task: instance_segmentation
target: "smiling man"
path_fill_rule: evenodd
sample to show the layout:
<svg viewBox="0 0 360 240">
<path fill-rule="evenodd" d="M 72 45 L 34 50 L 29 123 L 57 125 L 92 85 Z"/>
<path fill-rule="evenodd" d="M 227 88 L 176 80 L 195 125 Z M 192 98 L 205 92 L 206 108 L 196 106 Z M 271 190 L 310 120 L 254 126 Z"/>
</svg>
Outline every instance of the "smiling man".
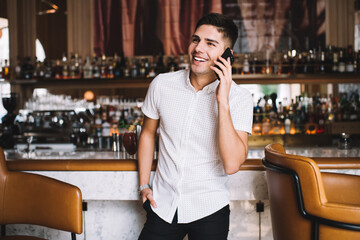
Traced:
<svg viewBox="0 0 360 240">
<path fill-rule="evenodd" d="M 142 108 L 145 117 L 139 143 L 138 151 L 140 192 L 143 206 L 147 213 L 147 220 L 140 235 L 139 240 L 181 240 L 187 235 L 190 240 L 222 240 L 227 239 L 229 228 L 229 192 L 226 185 L 228 175 L 236 173 L 246 158 L 248 150 L 248 137 L 252 129 L 253 106 L 251 94 L 232 81 L 232 71 L 230 60 L 220 57 L 226 48 L 232 48 L 237 38 L 238 30 L 232 20 L 221 14 L 212 13 L 203 17 L 197 24 L 188 49 L 191 65 L 190 70 L 182 70 L 177 72 L 158 75 L 152 82 L 150 86 Z M 155 141 L 155 136 L 158 126 L 160 131 L 159 140 L 159 160 L 153 181 L 150 187 L 150 177 Z"/>
</svg>

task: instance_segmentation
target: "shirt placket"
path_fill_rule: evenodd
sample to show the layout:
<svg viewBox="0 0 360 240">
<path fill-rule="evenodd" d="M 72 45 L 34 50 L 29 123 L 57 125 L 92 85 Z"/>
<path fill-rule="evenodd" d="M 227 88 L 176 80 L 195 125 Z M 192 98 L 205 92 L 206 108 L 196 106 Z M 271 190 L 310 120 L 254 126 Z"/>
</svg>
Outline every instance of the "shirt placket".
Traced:
<svg viewBox="0 0 360 240">
<path fill-rule="evenodd" d="M 181 160 L 179 176 L 179 181 L 177 185 L 178 203 L 178 209 L 180 209 L 180 211 L 178 211 L 178 218 L 179 222 L 183 222 L 186 217 L 181 210 L 182 205 L 185 204 L 190 204 L 183 201 L 185 200 L 182 198 L 183 186 L 184 169 L 188 156 L 188 147 L 190 143 L 191 145 L 191 131 L 197 126 L 193 126 L 194 115 L 195 116 L 200 94 L 194 91 L 187 113 L 184 120 L 185 122 L 183 132 L 181 140 L 181 156 L 180 160 Z"/>
</svg>

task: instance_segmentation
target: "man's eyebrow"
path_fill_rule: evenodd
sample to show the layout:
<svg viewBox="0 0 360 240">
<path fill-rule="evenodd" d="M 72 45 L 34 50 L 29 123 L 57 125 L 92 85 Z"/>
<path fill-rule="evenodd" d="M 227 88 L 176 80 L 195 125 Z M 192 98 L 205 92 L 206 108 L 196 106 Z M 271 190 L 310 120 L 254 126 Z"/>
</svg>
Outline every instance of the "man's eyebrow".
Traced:
<svg viewBox="0 0 360 240">
<path fill-rule="evenodd" d="M 213 39 L 205 38 L 206 41 L 211 42 L 218 44 L 219 44 L 219 42 Z M 200 37 L 199 36 L 194 34 L 193 36 L 192 34 L 192 38 L 200 39 Z"/>
</svg>

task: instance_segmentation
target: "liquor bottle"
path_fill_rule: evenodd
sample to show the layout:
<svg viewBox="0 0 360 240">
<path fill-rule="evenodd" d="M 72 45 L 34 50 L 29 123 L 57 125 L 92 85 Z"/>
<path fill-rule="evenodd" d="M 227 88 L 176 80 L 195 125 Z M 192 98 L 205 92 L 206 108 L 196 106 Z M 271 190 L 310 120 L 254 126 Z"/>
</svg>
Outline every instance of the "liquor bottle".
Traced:
<svg viewBox="0 0 360 240">
<path fill-rule="evenodd" d="M 263 116 L 263 120 L 261 128 L 262 130 L 262 135 L 268 135 L 270 133 L 271 129 L 271 125 L 269 116 L 264 113 Z"/>
<path fill-rule="evenodd" d="M 2 68 L 2 77 L 5 79 L 10 79 L 10 68 L 8 62 L 8 61 L 6 58 L 4 61 L 4 66 Z"/>
<path fill-rule="evenodd" d="M 308 73 L 315 73 L 316 63 L 316 54 L 315 50 L 309 50 L 308 63 Z"/>
<path fill-rule="evenodd" d="M 124 58 L 123 73 L 124 73 L 123 77 L 128 78 L 131 76 L 130 69 L 129 59 L 126 57 Z"/>
<path fill-rule="evenodd" d="M 56 79 L 61 79 L 62 77 L 62 67 L 61 60 L 57 59 L 59 60 L 56 60 L 56 62 L 52 69 L 52 77 Z"/>
<path fill-rule="evenodd" d="M 138 62 L 136 58 L 135 57 L 132 59 L 131 72 L 130 74 L 132 78 L 134 78 L 138 77 L 139 73 L 139 71 Z"/>
<path fill-rule="evenodd" d="M 148 74 L 151 78 L 156 76 L 156 71 L 155 73 L 156 66 L 156 64 L 153 58 L 152 61 L 150 65 L 149 74 Z"/>
<path fill-rule="evenodd" d="M 121 52 L 120 57 L 120 77 L 125 77 L 125 73 L 127 68 L 127 63 L 126 59 L 124 55 L 124 52 Z"/>
<path fill-rule="evenodd" d="M 298 56 L 296 63 L 295 72 L 298 74 L 304 73 L 304 61 L 303 54 L 304 53 L 300 52 L 299 51 Z"/>
<path fill-rule="evenodd" d="M 325 52 L 323 51 L 320 52 L 319 67 L 319 72 L 321 73 L 325 73 L 326 71 L 326 61 Z"/>
<path fill-rule="evenodd" d="M 100 68 L 98 59 L 96 55 L 94 55 L 92 64 L 93 74 L 93 78 L 98 79 L 100 78 Z"/>
<path fill-rule="evenodd" d="M 52 61 L 50 61 L 46 59 L 44 61 L 44 66 L 45 70 L 44 77 L 46 79 L 51 79 L 52 77 Z"/>
<path fill-rule="evenodd" d="M 146 58 L 142 58 L 140 61 L 139 74 L 140 77 L 146 77 L 148 73 L 147 74 L 147 70 L 145 66 L 145 60 L 147 60 Z"/>
<path fill-rule="evenodd" d="M 69 78 L 71 79 L 75 79 L 76 77 L 76 71 L 75 60 L 75 56 L 72 52 L 69 63 Z"/>
<path fill-rule="evenodd" d="M 285 51 L 285 53 L 283 53 L 281 61 L 281 73 L 285 74 L 289 74 L 290 72 L 290 63 L 288 57 L 288 55 Z"/>
<path fill-rule="evenodd" d="M 256 74 L 261 73 L 261 65 L 258 59 L 258 57 L 256 53 L 254 53 L 253 56 L 252 60 L 250 62 L 250 71 L 252 74 Z"/>
<path fill-rule="evenodd" d="M 106 70 L 107 78 L 112 79 L 114 78 L 114 59 L 112 57 L 108 57 L 107 60 L 107 68 Z"/>
<path fill-rule="evenodd" d="M 83 76 L 83 72 L 81 58 L 78 53 L 75 53 L 75 61 L 74 66 L 75 64 L 74 73 L 74 78 L 77 79 L 81 79 Z"/>
<path fill-rule="evenodd" d="M 101 60 L 100 71 L 100 78 L 104 79 L 107 78 L 107 67 L 106 58 L 105 54 L 102 54 Z"/>
<path fill-rule="evenodd" d="M 120 58 L 117 54 L 116 52 L 114 55 L 114 70 L 113 68 L 114 74 L 114 78 L 117 79 L 121 78 L 122 75 L 120 62 Z"/>
<path fill-rule="evenodd" d="M 339 65 L 338 60 L 338 56 L 339 56 L 337 51 L 336 50 L 333 52 L 332 67 L 332 72 L 334 73 L 338 72 Z"/>
<path fill-rule="evenodd" d="M 33 65 L 31 63 L 31 59 L 30 57 L 26 57 L 21 68 L 21 74 L 23 79 L 32 79 L 33 75 L 34 69 Z"/>
<path fill-rule="evenodd" d="M 174 57 L 170 57 L 168 58 L 167 71 L 170 72 L 174 72 L 178 70 L 178 66 L 175 60 L 174 61 Z"/>
<path fill-rule="evenodd" d="M 189 69 L 190 66 L 189 65 L 188 56 L 186 55 L 180 55 L 179 59 L 179 63 L 178 68 L 180 70 L 185 70 Z"/>
<path fill-rule="evenodd" d="M 338 66 L 338 72 L 342 73 L 346 72 L 346 65 L 345 60 L 344 51 L 341 47 L 339 51 Z"/>
<path fill-rule="evenodd" d="M 250 69 L 249 56 L 250 55 L 246 54 L 245 53 L 244 58 L 242 72 L 242 74 L 248 74 L 250 73 Z"/>
<path fill-rule="evenodd" d="M 148 58 L 144 58 L 144 68 L 145 72 L 144 75 L 147 79 L 148 78 L 150 77 L 149 73 L 150 69 L 149 59 Z"/>
<path fill-rule="evenodd" d="M 261 98 L 260 98 L 257 103 L 254 107 L 253 120 L 253 134 L 256 135 L 261 135 L 262 133 L 262 120 L 263 112 L 261 107 L 260 106 Z"/>
<path fill-rule="evenodd" d="M 273 72 L 272 64 L 271 59 L 273 55 L 273 49 L 269 42 L 270 42 L 269 37 L 265 36 L 265 39 L 264 44 L 261 50 L 262 54 L 262 63 L 263 65 L 261 71 L 262 74 L 272 74 Z"/>
<path fill-rule="evenodd" d="M 353 61 L 354 56 L 353 52 L 352 45 L 349 45 L 347 49 L 346 64 L 346 72 L 354 72 L 354 59 Z"/>
<path fill-rule="evenodd" d="M 333 54 L 334 48 L 332 45 L 330 45 L 327 47 L 327 51 L 325 53 L 325 63 L 326 61 L 325 72 L 327 73 L 331 73 L 332 71 Z"/>
<path fill-rule="evenodd" d="M 15 79 L 20 79 L 21 77 L 21 65 L 22 65 L 19 55 L 17 58 L 17 63 L 15 67 Z"/>
<path fill-rule="evenodd" d="M 163 73 L 167 70 L 166 69 L 164 65 L 163 58 L 163 54 L 164 53 L 160 52 L 157 59 L 158 59 L 157 62 L 155 71 L 157 75 L 161 73 Z"/>
<path fill-rule="evenodd" d="M 62 79 L 68 79 L 69 77 L 69 67 L 68 62 L 67 55 L 68 54 L 64 53 L 62 59 Z"/>
<path fill-rule="evenodd" d="M 45 68 L 42 62 L 38 61 L 37 60 L 36 67 L 34 73 L 34 78 L 42 80 L 43 78 L 44 80 L 45 72 Z"/>
<path fill-rule="evenodd" d="M 88 56 L 85 61 L 85 64 L 83 68 L 83 78 L 86 79 L 92 79 L 93 77 L 93 66 L 92 66 L 90 57 Z"/>
</svg>

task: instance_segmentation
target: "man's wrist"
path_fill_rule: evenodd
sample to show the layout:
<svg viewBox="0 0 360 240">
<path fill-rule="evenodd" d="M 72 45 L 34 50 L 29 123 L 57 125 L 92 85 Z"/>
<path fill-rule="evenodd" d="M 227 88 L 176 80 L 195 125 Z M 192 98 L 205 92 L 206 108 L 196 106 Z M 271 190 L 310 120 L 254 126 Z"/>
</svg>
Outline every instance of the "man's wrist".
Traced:
<svg viewBox="0 0 360 240">
<path fill-rule="evenodd" d="M 144 184 L 142 185 L 138 188 L 138 192 L 141 193 L 141 191 L 148 188 L 151 189 L 150 185 L 148 184 Z"/>
</svg>

